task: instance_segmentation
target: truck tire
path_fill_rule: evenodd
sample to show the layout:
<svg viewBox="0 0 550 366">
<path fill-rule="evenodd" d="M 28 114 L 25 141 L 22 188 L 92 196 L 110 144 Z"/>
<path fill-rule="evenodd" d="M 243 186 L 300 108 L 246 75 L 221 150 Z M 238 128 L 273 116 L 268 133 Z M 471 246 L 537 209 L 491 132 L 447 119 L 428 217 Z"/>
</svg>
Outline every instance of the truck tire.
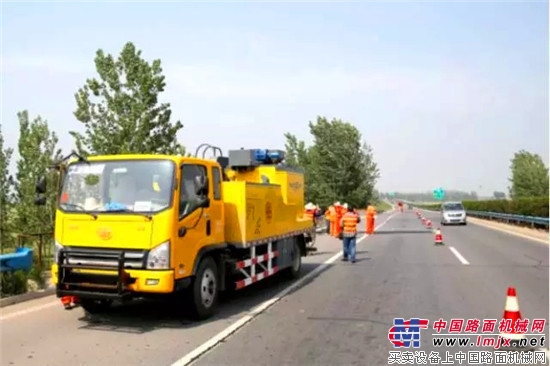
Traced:
<svg viewBox="0 0 550 366">
<path fill-rule="evenodd" d="M 301 260 L 301 252 L 297 240 L 295 240 L 293 245 L 292 262 L 291 266 L 285 269 L 284 275 L 289 279 L 297 279 L 300 275 L 302 263 Z"/>
<path fill-rule="evenodd" d="M 216 311 L 219 294 L 219 284 L 218 271 L 216 263 L 211 257 L 205 257 L 200 263 L 195 277 L 193 282 L 191 298 L 192 309 L 195 316 L 198 320 L 203 320 L 213 315 Z"/>
<path fill-rule="evenodd" d="M 97 314 L 104 313 L 109 310 L 113 302 L 112 300 L 108 299 L 103 299 L 99 300 L 95 299 L 80 299 L 79 302 L 80 306 L 85 310 L 85 312 L 91 315 Z"/>
</svg>

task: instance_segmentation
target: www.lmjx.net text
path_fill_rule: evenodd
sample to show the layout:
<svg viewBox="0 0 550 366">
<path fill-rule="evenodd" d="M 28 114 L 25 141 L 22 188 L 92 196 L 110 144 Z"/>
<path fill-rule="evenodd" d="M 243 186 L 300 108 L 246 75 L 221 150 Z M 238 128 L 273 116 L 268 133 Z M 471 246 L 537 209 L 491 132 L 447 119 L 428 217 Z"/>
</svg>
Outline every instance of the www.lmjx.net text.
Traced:
<svg viewBox="0 0 550 366">
<path fill-rule="evenodd" d="M 498 334 L 490 335 L 486 334 L 467 337 L 461 336 L 454 334 L 433 334 L 432 342 L 434 347 L 453 347 L 457 346 L 462 347 L 489 347 L 495 349 L 510 347 L 513 341 Z M 536 336 L 526 337 L 514 342 L 518 342 L 516 346 L 523 348 L 527 347 L 536 348 L 541 348 L 545 347 L 545 341 L 546 343 L 545 335 L 538 335 Z"/>
</svg>

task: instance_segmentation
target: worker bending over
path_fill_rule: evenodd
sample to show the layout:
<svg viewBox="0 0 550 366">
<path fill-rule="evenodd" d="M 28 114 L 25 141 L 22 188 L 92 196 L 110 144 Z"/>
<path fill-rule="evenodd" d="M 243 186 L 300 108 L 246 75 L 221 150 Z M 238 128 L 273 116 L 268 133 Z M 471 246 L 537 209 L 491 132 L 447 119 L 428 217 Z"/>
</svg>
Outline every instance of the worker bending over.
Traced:
<svg viewBox="0 0 550 366">
<path fill-rule="evenodd" d="M 374 234 L 375 221 L 375 217 L 377 213 L 375 208 L 372 204 L 368 203 L 367 205 L 366 216 L 366 234 L 370 235 Z"/>
<path fill-rule="evenodd" d="M 358 224 L 360 223 L 360 218 L 355 209 L 350 206 L 347 211 L 343 216 L 341 220 L 339 225 L 342 229 L 343 249 L 343 261 L 349 261 L 354 264 L 356 260 L 356 241 Z"/>
</svg>

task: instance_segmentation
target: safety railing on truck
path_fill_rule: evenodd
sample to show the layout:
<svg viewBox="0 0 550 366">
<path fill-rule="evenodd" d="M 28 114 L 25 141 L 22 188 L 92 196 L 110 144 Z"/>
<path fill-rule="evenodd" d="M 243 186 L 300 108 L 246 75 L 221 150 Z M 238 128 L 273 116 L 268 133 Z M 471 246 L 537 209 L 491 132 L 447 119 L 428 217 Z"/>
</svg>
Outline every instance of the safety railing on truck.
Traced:
<svg viewBox="0 0 550 366">
<path fill-rule="evenodd" d="M 511 223 L 530 225 L 532 227 L 549 227 L 549 217 L 542 217 L 528 216 L 513 214 L 507 214 L 494 212 L 476 211 L 467 210 L 467 216 L 475 217 L 483 219 L 496 220 Z"/>
</svg>

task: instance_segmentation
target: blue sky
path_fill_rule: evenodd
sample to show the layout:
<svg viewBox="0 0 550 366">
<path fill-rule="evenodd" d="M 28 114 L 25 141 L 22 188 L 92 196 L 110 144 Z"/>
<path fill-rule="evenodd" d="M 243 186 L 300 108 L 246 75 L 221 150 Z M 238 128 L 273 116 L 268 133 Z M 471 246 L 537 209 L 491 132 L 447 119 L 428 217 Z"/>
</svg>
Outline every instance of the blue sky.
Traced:
<svg viewBox="0 0 550 366">
<path fill-rule="evenodd" d="M 516 150 L 525 149 L 541 154 L 548 163 L 548 6 L 544 1 L 518 3 L 495 2 L 301 3 L 3 3 L 2 15 L 2 128 L 9 145 L 15 146 L 18 134 L 16 112 L 23 109 L 46 118 L 59 136 L 62 148 L 69 152 L 73 144 L 67 131 L 81 128 L 72 115 L 75 108 L 74 94 L 87 78 L 95 76 L 93 57 L 98 47 L 117 55 L 126 41 L 133 41 L 147 59 L 161 58 L 168 84 L 164 99 L 172 103 L 174 117 L 184 122 L 181 142 L 192 150 L 205 140 L 226 149 L 244 147 L 283 148 L 283 133 L 289 131 L 308 141 L 307 122 L 319 115 L 341 118 L 355 124 L 372 147 L 381 172 L 378 188 L 384 191 L 407 191 L 430 190 L 438 185 L 451 189 L 475 190 L 490 195 L 493 190 L 506 190 L 510 159 Z"/>
</svg>

